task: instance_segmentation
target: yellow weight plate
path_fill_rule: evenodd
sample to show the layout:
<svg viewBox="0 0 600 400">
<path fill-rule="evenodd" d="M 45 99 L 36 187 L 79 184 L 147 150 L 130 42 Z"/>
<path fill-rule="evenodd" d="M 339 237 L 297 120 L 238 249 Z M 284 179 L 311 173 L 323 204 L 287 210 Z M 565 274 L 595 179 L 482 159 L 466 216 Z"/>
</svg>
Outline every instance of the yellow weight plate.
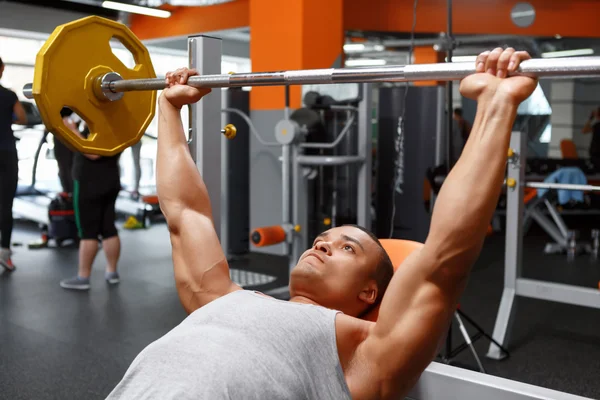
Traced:
<svg viewBox="0 0 600 400">
<path fill-rule="evenodd" d="M 43 120 L 48 129 L 62 138 L 75 149 L 81 152 L 106 156 L 115 155 L 140 140 L 155 114 L 156 100 L 156 91 L 126 92 L 122 99 L 112 102 L 99 99 L 94 93 L 93 84 L 96 79 L 108 72 L 116 72 L 124 79 L 156 78 L 148 50 L 126 26 L 114 21 L 95 16 L 91 16 L 58 26 L 37 54 L 34 75 L 32 92 Z M 65 126 L 60 115 L 63 105 L 73 109 L 87 124 L 90 130 L 88 140 L 79 137 Z M 110 46 L 110 39 L 118 39 L 132 54 L 136 64 L 133 69 L 127 68 L 114 54 Z"/>
</svg>

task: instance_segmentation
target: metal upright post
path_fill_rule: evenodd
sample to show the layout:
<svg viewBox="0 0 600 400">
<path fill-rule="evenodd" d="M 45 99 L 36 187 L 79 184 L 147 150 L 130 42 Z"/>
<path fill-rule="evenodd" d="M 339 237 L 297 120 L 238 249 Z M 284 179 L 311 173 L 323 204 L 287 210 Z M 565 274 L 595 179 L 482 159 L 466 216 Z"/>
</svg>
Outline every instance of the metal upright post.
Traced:
<svg viewBox="0 0 600 400">
<path fill-rule="evenodd" d="M 364 159 L 358 170 L 357 201 L 357 224 L 369 230 L 372 230 L 371 221 L 371 192 L 372 168 L 372 84 L 365 83 L 362 87 L 362 100 L 359 104 L 358 117 L 358 156 Z"/>
<path fill-rule="evenodd" d="M 453 150 L 454 139 L 453 134 L 453 82 L 449 81 L 446 85 L 447 119 L 447 139 L 446 141 L 448 173 L 454 166 L 456 156 Z M 454 40 L 453 36 L 452 19 L 453 15 L 452 10 L 452 0 L 447 0 L 447 58 L 446 63 L 452 63 Z"/>
<path fill-rule="evenodd" d="M 290 196 L 291 184 L 290 180 L 291 176 L 290 166 L 291 150 L 291 144 L 282 144 L 282 171 L 281 169 L 282 176 L 282 226 L 291 226 L 290 216 L 291 194 Z M 292 239 L 291 241 L 289 237 L 283 242 L 285 254 L 289 258 Z"/>
<path fill-rule="evenodd" d="M 445 151 L 446 147 L 448 131 L 446 129 L 447 120 L 445 117 L 446 111 L 445 92 L 446 88 L 443 86 L 438 86 L 438 94 L 436 107 L 437 109 L 436 116 L 437 114 L 435 149 L 435 160 L 434 167 L 437 167 L 445 163 L 446 153 Z M 433 210 L 437 196 L 432 189 L 431 192 L 430 212 L 433 212 Z"/>
<path fill-rule="evenodd" d="M 506 233 L 504 288 L 492 337 L 502 345 L 507 346 L 513 320 L 514 302 L 516 295 L 517 279 L 521 276 L 522 258 L 522 243 L 523 239 L 522 224 L 524 211 L 523 194 L 523 185 L 525 176 L 526 158 L 526 135 L 519 132 L 512 132 L 510 147 L 515 154 L 508 161 L 508 175 L 507 180 L 514 179 L 515 185 L 507 188 Z M 499 347 L 492 342 L 487 353 L 487 357 L 499 360 L 506 356 Z"/>
<path fill-rule="evenodd" d="M 221 143 L 222 139 L 221 130 L 221 119 L 214 117 L 221 114 L 221 98 L 222 94 L 220 89 L 213 89 L 211 93 L 198 102 L 190 106 L 190 120 L 189 145 L 191 154 L 206 185 L 210 197 L 214 226 L 217 234 L 221 239 L 221 233 L 227 230 L 222 228 L 221 209 L 222 196 L 221 173 Z M 222 43 L 220 39 L 203 36 L 188 37 L 189 61 L 190 68 L 196 69 L 200 75 L 221 74 Z"/>
<path fill-rule="evenodd" d="M 230 244 L 229 211 L 229 172 L 228 168 L 229 162 L 229 154 L 227 144 L 228 139 L 223 135 L 221 135 L 221 211 L 221 221 L 220 242 L 226 257 L 226 259 L 230 260 Z M 228 100 L 228 96 L 221 91 L 221 110 L 229 108 Z M 222 127 L 227 125 L 227 113 L 221 113 L 221 125 Z"/>
<path fill-rule="evenodd" d="M 307 180 L 304 176 L 304 169 L 300 164 L 299 154 L 301 150 L 297 142 L 292 147 L 291 163 L 292 165 L 292 192 L 293 198 L 292 205 L 292 223 L 300 227 L 300 232 L 293 232 L 293 239 L 289 263 L 290 271 L 296 264 L 301 255 L 309 246 L 309 240 L 308 235 L 309 231 L 308 222 L 308 207 L 309 195 L 307 185 Z"/>
</svg>

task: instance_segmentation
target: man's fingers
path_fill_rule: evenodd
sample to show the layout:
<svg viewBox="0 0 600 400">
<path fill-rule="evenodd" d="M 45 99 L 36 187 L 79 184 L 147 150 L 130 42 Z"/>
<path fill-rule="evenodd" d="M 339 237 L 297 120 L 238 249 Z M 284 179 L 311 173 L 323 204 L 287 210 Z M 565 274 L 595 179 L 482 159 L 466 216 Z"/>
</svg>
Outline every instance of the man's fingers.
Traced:
<svg viewBox="0 0 600 400">
<path fill-rule="evenodd" d="M 516 51 L 511 57 L 510 62 L 508 68 L 508 72 L 512 72 L 516 71 L 521 61 L 531 59 L 531 57 L 528 52 L 524 51 Z"/>
<path fill-rule="evenodd" d="M 165 77 L 165 82 L 167 85 L 167 87 L 171 87 L 175 85 L 182 84 L 186 84 L 190 76 L 198 75 L 198 71 L 195 69 L 190 69 L 183 67 L 184 68 L 179 68 L 172 72 L 168 72 Z"/>
<path fill-rule="evenodd" d="M 479 55 L 476 60 L 476 72 L 478 73 L 485 72 L 485 63 L 486 65 L 487 58 L 491 52 L 490 51 L 486 51 L 479 54 Z"/>
<path fill-rule="evenodd" d="M 489 73 L 490 74 L 495 75 L 497 70 L 497 65 L 499 58 L 503 51 L 503 49 L 501 48 L 496 48 L 491 52 L 487 58 L 485 68 L 485 72 Z"/>
<path fill-rule="evenodd" d="M 497 65 L 497 71 L 496 76 L 500 78 L 505 78 L 507 75 L 507 71 L 510 59 L 515 52 L 515 50 L 514 49 L 509 47 L 502 52 L 498 60 Z"/>
</svg>

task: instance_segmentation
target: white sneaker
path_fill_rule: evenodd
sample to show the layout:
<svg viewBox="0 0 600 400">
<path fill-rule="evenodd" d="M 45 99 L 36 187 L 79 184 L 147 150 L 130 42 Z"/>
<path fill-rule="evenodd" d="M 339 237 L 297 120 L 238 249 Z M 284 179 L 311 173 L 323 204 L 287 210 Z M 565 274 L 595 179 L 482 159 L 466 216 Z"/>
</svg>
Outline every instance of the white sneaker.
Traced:
<svg viewBox="0 0 600 400">
<path fill-rule="evenodd" d="M 12 252 L 10 249 L 1 249 L 0 252 L 0 265 L 9 271 L 14 271 L 16 267 L 15 266 L 12 262 L 11 258 Z"/>
</svg>

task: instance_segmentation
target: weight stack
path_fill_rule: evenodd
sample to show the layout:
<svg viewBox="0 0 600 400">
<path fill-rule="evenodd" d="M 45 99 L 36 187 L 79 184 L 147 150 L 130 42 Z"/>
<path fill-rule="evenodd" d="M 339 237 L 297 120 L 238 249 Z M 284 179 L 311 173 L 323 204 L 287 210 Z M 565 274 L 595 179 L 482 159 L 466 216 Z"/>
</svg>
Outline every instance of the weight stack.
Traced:
<svg viewBox="0 0 600 400">
<path fill-rule="evenodd" d="M 396 140 L 399 130 L 405 98 L 406 86 L 379 88 L 379 114 L 377 146 L 376 207 L 376 219 L 375 230 L 378 237 L 389 238 L 391 230 L 393 238 L 424 242 L 429 231 L 430 214 L 425 205 L 424 192 L 427 169 L 434 166 L 436 132 L 438 119 L 436 113 L 439 96 L 443 96 L 443 92 L 436 87 L 427 87 L 411 86 L 406 97 L 405 121 L 404 126 L 402 159 L 401 168 L 397 168 L 396 161 L 399 156 Z M 396 185 L 393 183 L 395 170 L 401 177 L 402 182 Z M 395 203 L 395 213 L 392 211 Z"/>
</svg>

